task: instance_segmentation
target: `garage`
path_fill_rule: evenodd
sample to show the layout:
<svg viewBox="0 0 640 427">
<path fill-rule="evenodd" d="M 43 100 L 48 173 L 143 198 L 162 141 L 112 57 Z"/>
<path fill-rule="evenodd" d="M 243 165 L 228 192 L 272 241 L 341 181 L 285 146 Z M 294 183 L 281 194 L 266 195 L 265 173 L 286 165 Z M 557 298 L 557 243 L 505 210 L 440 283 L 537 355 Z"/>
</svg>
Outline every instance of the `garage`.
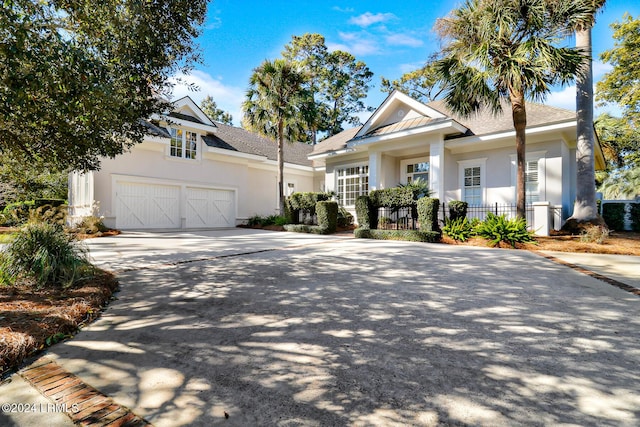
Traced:
<svg viewBox="0 0 640 427">
<path fill-rule="evenodd" d="M 197 188 L 188 187 L 186 190 L 186 228 L 204 228 L 235 227 L 235 192 L 232 190 Z"/>
<path fill-rule="evenodd" d="M 236 212 L 235 191 L 222 189 L 194 187 L 179 185 L 122 181 L 116 181 L 116 229 L 179 229 L 183 227 L 182 218 L 185 219 L 185 227 L 189 229 L 234 227 L 236 222 Z"/>
<path fill-rule="evenodd" d="M 180 212 L 180 186 L 127 182 L 116 182 L 116 229 L 168 229 L 181 227 Z"/>
</svg>

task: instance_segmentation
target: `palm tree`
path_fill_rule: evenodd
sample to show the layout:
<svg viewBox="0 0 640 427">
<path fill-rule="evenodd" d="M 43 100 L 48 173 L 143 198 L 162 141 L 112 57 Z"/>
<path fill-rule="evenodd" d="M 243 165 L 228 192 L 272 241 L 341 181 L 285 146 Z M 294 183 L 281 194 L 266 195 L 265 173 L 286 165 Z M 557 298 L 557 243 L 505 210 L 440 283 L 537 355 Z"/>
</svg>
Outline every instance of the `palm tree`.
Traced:
<svg viewBox="0 0 640 427">
<path fill-rule="evenodd" d="M 440 57 L 434 60 L 435 71 L 444 90 L 445 100 L 451 109 L 462 115 L 469 115 L 483 107 L 488 107 L 496 113 L 501 111 L 501 98 L 506 98 L 510 101 L 516 138 L 517 168 L 517 216 L 525 218 L 526 198 L 525 184 L 526 98 L 542 102 L 554 84 L 567 84 L 576 74 L 582 62 L 582 53 L 577 49 L 557 46 L 569 28 L 576 28 L 580 22 L 588 22 L 594 15 L 586 13 L 594 9 L 593 0 L 573 0 L 565 1 L 543 0 L 467 0 L 460 8 L 456 9 L 447 17 L 437 21 L 436 28 L 444 44 Z"/>
<path fill-rule="evenodd" d="M 599 189 L 602 192 L 605 199 L 631 199 L 640 196 L 640 166 L 637 167 L 618 171 L 610 175 L 602 184 Z"/>
<path fill-rule="evenodd" d="M 598 218 L 598 213 L 596 204 L 595 173 L 595 160 L 594 153 L 595 139 L 593 115 L 593 82 L 592 59 L 591 29 L 595 19 L 595 13 L 604 6 L 605 0 L 592 0 L 593 12 L 582 22 L 576 22 L 571 29 L 575 30 L 576 38 L 576 48 L 583 52 L 584 58 L 576 80 L 577 141 L 576 154 L 577 167 L 576 184 L 576 197 L 573 213 L 563 228 L 571 231 L 581 223 L 592 223 L 601 224 L 602 220 Z"/>
<path fill-rule="evenodd" d="M 304 73 L 300 71 L 294 63 L 281 59 L 277 59 L 273 61 L 266 60 L 258 67 L 254 71 L 250 78 L 250 87 L 247 91 L 245 100 L 242 107 L 244 113 L 243 122 L 245 127 L 277 142 L 278 183 L 279 203 L 280 215 L 284 214 L 284 159 L 283 155 L 284 145 L 284 140 L 292 141 L 298 138 L 302 131 L 299 124 L 300 106 L 306 95 L 303 87 L 306 77 Z"/>
</svg>

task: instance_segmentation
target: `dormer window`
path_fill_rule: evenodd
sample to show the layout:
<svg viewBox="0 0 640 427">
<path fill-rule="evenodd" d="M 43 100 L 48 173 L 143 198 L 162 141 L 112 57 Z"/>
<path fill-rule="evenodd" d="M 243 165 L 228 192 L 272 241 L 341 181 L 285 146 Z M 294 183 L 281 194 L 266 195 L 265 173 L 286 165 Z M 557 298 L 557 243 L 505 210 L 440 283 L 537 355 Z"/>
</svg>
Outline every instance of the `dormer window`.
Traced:
<svg viewBox="0 0 640 427">
<path fill-rule="evenodd" d="M 197 134 L 195 133 L 175 128 L 171 128 L 170 156 L 189 159 L 196 159 L 197 153 Z"/>
</svg>

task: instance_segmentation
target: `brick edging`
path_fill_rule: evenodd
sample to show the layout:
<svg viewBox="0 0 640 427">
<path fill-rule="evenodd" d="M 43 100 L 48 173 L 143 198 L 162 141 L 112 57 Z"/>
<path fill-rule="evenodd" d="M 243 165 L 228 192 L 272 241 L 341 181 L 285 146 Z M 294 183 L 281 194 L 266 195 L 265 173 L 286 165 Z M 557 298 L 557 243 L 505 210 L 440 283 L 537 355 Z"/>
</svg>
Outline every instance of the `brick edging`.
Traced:
<svg viewBox="0 0 640 427">
<path fill-rule="evenodd" d="M 579 272 L 587 275 L 607 283 L 611 285 L 633 294 L 640 297 L 640 289 L 637 288 L 587 269 L 577 265 L 545 253 L 538 251 L 530 251 L 558 264 L 566 266 L 575 270 Z"/>
<path fill-rule="evenodd" d="M 85 383 L 75 375 L 67 371 L 48 357 L 44 356 L 38 359 L 28 366 L 20 370 L 18 374 L 28 382 L 44 396 L 53 402 L 56 410 L 63 411 L 69 416 L 76 425 L 96 427 L 153 427 L 150 423 L 133 413 L 127 408 L 114 402 L 111 398 Z"/>
</svg>

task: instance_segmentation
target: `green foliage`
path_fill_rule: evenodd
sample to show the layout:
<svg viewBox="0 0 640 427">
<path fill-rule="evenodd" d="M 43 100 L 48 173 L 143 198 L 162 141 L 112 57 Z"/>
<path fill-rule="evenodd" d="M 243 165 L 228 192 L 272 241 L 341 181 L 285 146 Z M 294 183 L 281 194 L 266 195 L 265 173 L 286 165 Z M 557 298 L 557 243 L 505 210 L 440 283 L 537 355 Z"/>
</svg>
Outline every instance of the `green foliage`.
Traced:
<svg viewBox="0 0 640 427">
<path fill-rule="evenodd" d="M 399 79 L 391 81 L 383 77 L 381 79 L 381 91 L 389 93 L 398 90 L 422 102 L 430 102 L 436 100 L 442 93 L 442 87 L 438 84 L 438 80 L 434 72 L 433 64 L 428 63 L 421 68 L 404 74 Z"/>
<path fill-rule="evenodd" d="M 507 219 L 505 215 L 497 216 L 488 212 L 486 219 L 475 227 L 475 233 L 479 236 L 489 240 L 490 246 L 495 246 L 502 242 L 509 243 L 513 248 L 518 243 L 536 242 L 532 232 L 528 231 L 526 220 L 522 218 Z"/>
<path fill-rule="evenodd" d="M 57 225 L 61 227 L 65 227 L 67 218 L 68 206 L 66 205 L 54 205 L 46 204 L 30 210 L 28 217 L 29 222 L 44 222 Z"/>
<path fill-rule="evenodd" d="M 5 3 L 0 18 L 0 102 L 0 149 L 3 155 L 28 164 L 34 161 L 56 165 L 59 170 L 68 168 L 84 170 L 98 168 L 101 157 L 113 157 L 144 138 L 146 128 L 141 120 L 166 111 L 169 106 L 168 95 L 172 86 L 170 78 L 181 72 L 187 72 L 199 57 L 194 39 L 200 34 L 206 16 L 207 0 L 157 0 L 152 2 L 128 0 L 81 0 L 65 2 L 53 1 L 13 0 Z"/>
<path fill-rule="evenodd" d="M 449 219 L 454 221 L 460 218 L 466 218 L 467 214 L 468 202 L 454 200 L 454 201 L 449 202 Z"/>
<path fill-rule="evenodd" d="M 34 207 L 35 203 L 32 199 L 31 201 L 18 202 L 7 205 L 2 212 L 2 216 L 0 216 L 1 226 L 16 226 L 24 224 L 28 219 L 30 210 Z"/>
<path fill-rule="evenodd" d="M 445 220 L 445 224 L 442 230 L 444 234 L 451 238 L 455 240 L 464 242 L 465 241 L 475 234 L 474 225 L 468 221 L 467 217 L 458 217 L 454 219 L 448 218 Z"/>
<path fill-rule="evenodd" d="M 216 103 L 211 96 L 207 95 L 201 102 L 200 107 L 205 114 L 212 120 L 223 123 L 228 125 L 232 125 L 233 118 L 231 114 L 222 110 L 218 108 Z"/>
<path fill-rule="evenodd" d="M 5 284 L 12 284 L 19 280 L 26 280 L 38 287 L 49 286 L 58 286 L 67 287 L 72 285 L 87 276 L 93 274 L 93 269 L 88 259 L 88 254 L 87 250 L 65 233 L 62 227 L 53 224 L 38 222 L 40 223 L 29 223 L 19 230 L 15 238 L 4 250 L 0 256 L 0 269 L 4 271 L 2 279 Z"/>
<path fill-rule="evenodd" d="M 305 131 L 305 141 L 317 142 L 317 132 L 326 132 L 329 136 L 339 133 L 343 128 L 345 122 L 355 125 L 361 124 L 357 113 L 368 110 L 363 101 L 366 97 L 369 87 L 369 83 L 373 75 L 364 62 L 356 60 L 354 56 L 349 53 L 338 50 L 329 51 L 325 43 L 325 38 L 319 34 L 307 33 L 301 36 L 293 36 L 291 42 L 286 45 L 282 54 L 286 60 L 297 62 L 305 71 L 309 78 L 305 84 L 306 92 L 306 97 L 301 117 Z"/>
<path fill-rule="evenodd" d="M 441 234 L 437 232 L 416 230 L 383 230 L 364 228 L 357 228 L 354 233 L 355 238 L 365 238 L 381 240 L 397 240 L 434 243 L 441 241 Z"/>
<path fill-rule="evenodd" d="M 610 173 L 600 186 L 599 189 L 603 194 L 606 199 L 616 199 L 620 200 L 625 199 L 632 199 L 639 195 L 640 195 L 640 165 L 633 168 L 619 169 Z"/>
<path fill-rule="evenodd" d="M 389 188 L 371 191 L 369 195 L 372 203 L 373 207 L 377 208 L 382 207 L 396 208 L 401 207 L 414 206 L 416 202 L 416 196 L 415 198 L 414 188 L 410 187 L 396 187 L 392 188 Z"/>
<path fill-rule="evenodd" d="M 632 224 L 632 230 L 635 231 L 640 231 L 640 203 L 633 203 L 632 205 L 631 203 L 630 213 Z"/>
<path fill-rule="evenodd" d="M 319 201 L 316 205 L 317 218 L 319 227 L 327 229 L 330 234 L 336 231 L 337 224 L 338 210 L 338 204 L 333 201 Z"/>
<path fill-rule="evenodd" d="M 345 207 L 340 206 L 338 210 L 337 223 L 338 227 L 346 228 L 352 225 L 354 220 L 353 215 L 344 208 Z"/>
<path fill-rule="evenodd" d="M 8 204 L 28 200 L 32 200 L 40 198 L 63 199 L 67 199 L 68 183 L 68 175 L 66 171 L 56 171 L 34 162 L 17 161 L 5 156 L 0 160 L 0 210 Z"/>
<path fill-rule="evenodd" d="M 607 113 L 603 113 L 595 120 L 594 125 L 597 131 L 598 136 L 607 164 L 607 169 L 621 174 L 626 168 L 640 168 L 640 129 L 633 124 L 629 119 L 625 118 L 614 117 Z"/>
<path fill-rule="evenodd" d="M 102 218 L 97 216 L 89 216 L 83 217 L 79 223 L 72 230 L 74 233 L 92 235 L 100 235 L 105 232 L 109 230 L 105 225 Z"/>
<path fill-rule="evenodd" d="M 45 343 L 48 346 L 50 346 L 69 338 L 73 337 L 73 335 L 60 332 L 57 333 L 52 335 L 46 338 Z"/>
<path fill-rule="evenodd" d="M 440 233 L 440 229 L 438 221 L 438 213 L 440 204 L 439 199 L 433 198 L 422 198 L 418 200 L 417 205 L 418 218 L 420 223 L 420 229 L 423 231 Z"/>
<path fill-rule="evenodd" d="M 285 230 L 291 232 L 305 233 L 326 235 L 327 234 L 331 234 L 331 231 L 327 228 L 319 226 L 300 224 L 287 224 L 283 226 Z"/>
<path fill-rule="evenodd" d="M 640 46 L 640 17 L 634 18 L 630 14 L 625 14 L 620 22 L 616 22 L 611 25 L 615 42 L 613 48 L 601 54 L 601 60 L 612 65 L 613 69 L 605 74 L 597 83 L 597 99 L 603 103 L 612 102 L 620 106 L 626 119 L 634 122 L 636 129 L 640 124 L 640 58 L 638 54 L 638 46 Z"/>
<path fill-rule="evenodd" d="M 378 220 L 377 216 L 378 212 L 376 208 L 374 207 L 370 197 L 365 195 L 361 196 L 358 196 L 355 203 L 356 213 L 359 228 L 377 228 Z"/>
<path fill-rule="evenodd" d="M 624 225 L 625 209 L 626 203 L 606 203 L 602 205 L 602 216 L 605 222 L 610 230 L 620 231 L 624 230 Z"/>
<path fill-rule="evenodd" d="M 287 202 L 292 210 L 305 210 L 312 214 L 315 214 L 316 204 L 321 201 L 329 201 L 332 197 L 332 193 L 322 192 L 296 192 L 287 197 Z"/>
<path fill-rule="evenodd" d="M 261 226 L 261 227 L 273 225 L 283 226 L 283 225 L 288 223 L 288 219 L 286 217 L 277 215 L 272 215 L 264 217 L 259 215 L 255 215 L 247 219 L 247 225 L 252 226 Z"/>
</svg>

